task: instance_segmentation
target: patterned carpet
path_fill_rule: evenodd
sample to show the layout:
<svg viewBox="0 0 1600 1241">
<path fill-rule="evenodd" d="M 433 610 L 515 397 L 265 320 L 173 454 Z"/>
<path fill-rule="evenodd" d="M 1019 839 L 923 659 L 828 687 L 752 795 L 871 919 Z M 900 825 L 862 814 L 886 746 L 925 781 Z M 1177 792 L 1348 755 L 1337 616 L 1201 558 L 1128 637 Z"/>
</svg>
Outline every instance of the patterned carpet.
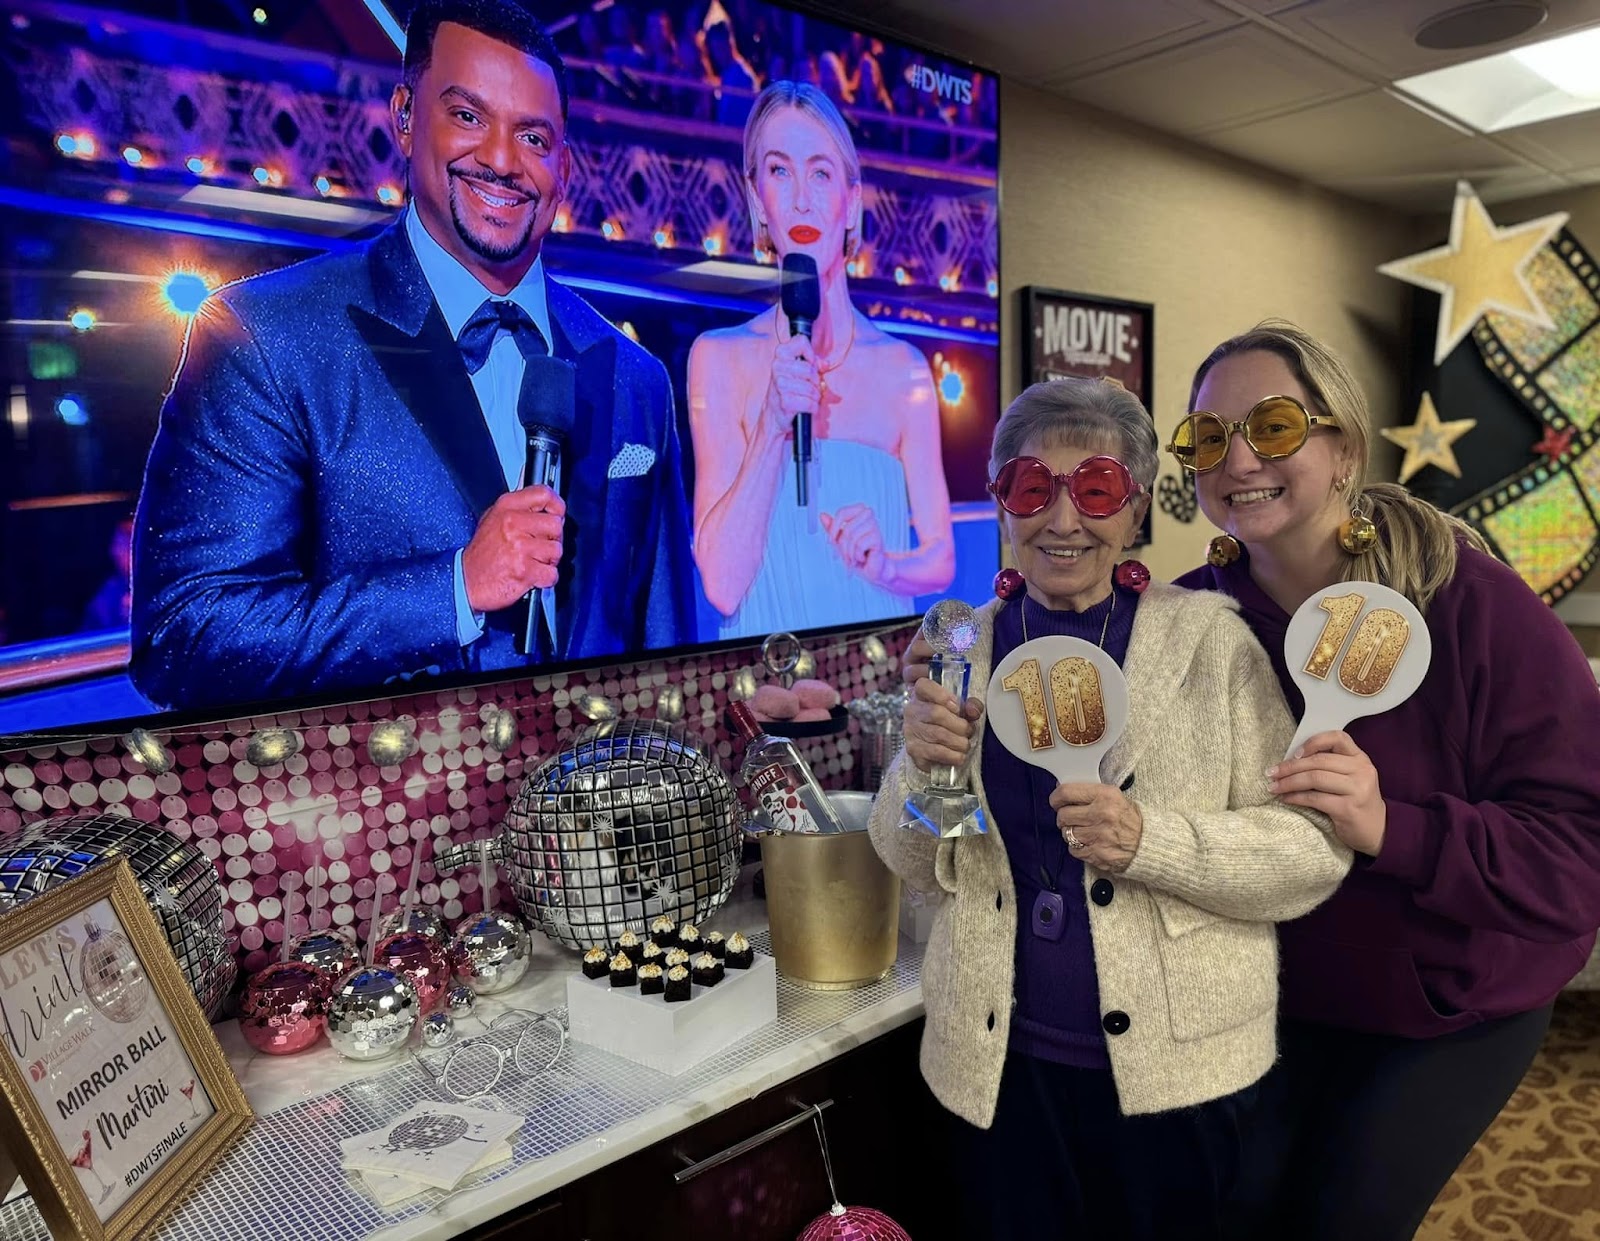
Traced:
<svg viewBox="0 0 1600 1241">
<path fill-rule="evenodd" d="M 1568 992 L 1558 1000 L 1546 1042 L 1518 1090 L 1439 1196 L 1417 1235 L 1417 1241 L 1593 1241 L 1600 1236 L 1600 992 Z"/>
</svg>

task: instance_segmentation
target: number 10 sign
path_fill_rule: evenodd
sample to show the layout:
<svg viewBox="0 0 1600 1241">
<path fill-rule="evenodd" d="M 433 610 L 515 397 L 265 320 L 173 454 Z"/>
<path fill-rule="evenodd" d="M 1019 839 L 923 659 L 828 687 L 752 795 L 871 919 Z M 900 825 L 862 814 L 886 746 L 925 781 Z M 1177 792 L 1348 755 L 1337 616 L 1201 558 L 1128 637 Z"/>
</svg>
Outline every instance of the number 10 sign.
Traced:
<svg viewBox="0 0 1600 1241">
<path fill-rule="evenodd" d="M 1058 782 L 1099 783 L 1099 762 L 1126 728 L 1129 701 L 1126 680 L 1119 666 L 1098 647 L 1075 637 L 1053 636 L 1032 640 L 1014 649 L 993 671 L 985 697 L 989 726 L 1012 755 L 1055 774 Z"/>
<path fill-rule="evenodd" d="M 1352 582 L 1312 596 L 1294 613 L 1285 635 L 1285 659 L 1290 673 L 1306 700 L 1302 720 L 1286 752 L 1287 758 L 1316 733 L 1344 728 L 1353 719 L 1383 713 L 1405 702 L 1421 684 L 1431 662 L 1431 637 L 1419 610 L 1399 592 L 1376 583 Z"/>
</svg>

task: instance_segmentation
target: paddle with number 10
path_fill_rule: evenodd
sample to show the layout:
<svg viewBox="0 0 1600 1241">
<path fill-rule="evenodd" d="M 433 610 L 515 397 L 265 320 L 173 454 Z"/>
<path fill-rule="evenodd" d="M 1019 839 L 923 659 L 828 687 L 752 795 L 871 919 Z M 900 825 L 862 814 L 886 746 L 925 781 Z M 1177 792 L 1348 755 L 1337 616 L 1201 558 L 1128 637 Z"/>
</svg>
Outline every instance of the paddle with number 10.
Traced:
<svg viewBox="0 0 1600 1241">
<path fill-rule="evenodd" d="M 1352 720 L 1389 711 L 1405 702 L 1422 683 L 1432 659 L 1431 637 L 1421 614 L 1409 600 L 1391 588 L 1368 582 L 1349 582 L 1312 596 L 1298 609 L 1287 627 L 1284 648 L 1287 665 L 1306 702 L 1301 722 L 1284 756 L 1289 759 L 1314 734 L 1343 729 Z"/>
<path fill-rule="evenodd" d="M 1097 646 L 1077 638 L 1052 636 L 1031 640 L 1014 649 L 993 671 L 985 698 L 989 726 L 1013 756 L 1045 769 L 1063 783 L 1099 783 L 1099 762 L 1126 728 L 1129 704 L 1126 679 L 1117 664 Z"/>
</svg>

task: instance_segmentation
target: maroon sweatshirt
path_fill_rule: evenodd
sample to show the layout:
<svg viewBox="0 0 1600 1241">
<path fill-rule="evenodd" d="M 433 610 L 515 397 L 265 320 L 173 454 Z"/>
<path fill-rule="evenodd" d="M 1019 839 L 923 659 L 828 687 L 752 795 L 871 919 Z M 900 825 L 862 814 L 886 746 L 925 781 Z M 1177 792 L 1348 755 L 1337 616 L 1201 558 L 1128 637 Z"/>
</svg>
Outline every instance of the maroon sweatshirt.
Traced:
<svg viewBox="0 0 1600 1241">
<path fill-rule="evenodd" d="M 1378 858 L 1361 856 L 1335 896 L 1307 916 L 1280 926 L 1283 976 L 1281 1011 L 1288 1018 L 1409 1037 L 1433 1037 L 1483 1020 L 1531 1010 L 1548 1003 L 1587 961 L 1600 925 L 1600 688 L 1570 632 L 1511 569 L 1463 545 L 1454 579 L 1435 596 L 1426 618 L 1433 645 L 1432 663 L 1421 687 L 1407 702 L 1387 713 L 1354 721 L 1347 731 L 1374 763 L 1387 808 L 1386 835 Z M 1288 703 L 1298 719 L 1304 703 L 1285 666 L 1283 647 L 1289 616 L 1252 581 L 1247 554 L 1225 568 L 1204 566 L 1178 578 L 1178 585 L 1229 593 L 1271 656 Z"/>
</svg>

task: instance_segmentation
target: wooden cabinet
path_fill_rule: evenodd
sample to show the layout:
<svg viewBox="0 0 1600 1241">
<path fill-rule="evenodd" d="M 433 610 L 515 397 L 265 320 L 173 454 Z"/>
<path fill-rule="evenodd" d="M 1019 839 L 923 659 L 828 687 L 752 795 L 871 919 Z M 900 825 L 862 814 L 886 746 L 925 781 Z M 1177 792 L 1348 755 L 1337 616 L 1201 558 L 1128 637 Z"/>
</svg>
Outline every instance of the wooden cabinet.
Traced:
<svg viewBox="0 0 1600 1241">
<path fill-rule="evenodd" d="M 928 1168 L 939 1166 L 950 1121 L 921 1080 L 916 1061 L 922 1026 L 921 1020 L 884 1035 L 769 1091 L 600 1170 L 468 1234 L 475 1241 L 510 1241 L 510 1237 L 577 1241 L 793 1241 L 808 1222 L 827 1209 L 831 1202 L 819 1144 L 812 1123 L 802 1124 L 681 1184 L 674 1175 L 828 1099 L 824 1114 L 838 1190 L 846 1205 L 871 1205 L 896 1219 L 918 1241 L 945 1235 L 952 1203 Z"/>
</svg>

